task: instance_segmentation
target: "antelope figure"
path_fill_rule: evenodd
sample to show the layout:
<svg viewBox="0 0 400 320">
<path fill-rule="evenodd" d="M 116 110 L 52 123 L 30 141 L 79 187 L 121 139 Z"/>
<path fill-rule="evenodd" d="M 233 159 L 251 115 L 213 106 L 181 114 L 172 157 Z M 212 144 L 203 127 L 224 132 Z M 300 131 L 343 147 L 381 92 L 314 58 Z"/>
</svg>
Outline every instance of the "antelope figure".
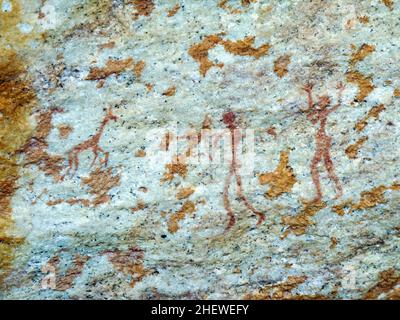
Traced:
<svg viewBox="0 0 400 320">
<path fill-rule="evenodd" d="M 110 107 L 107 112 L 102 121 L 100 126 L 95 134 L 86 140 L 79 144 L 74 147 L 68 151 L 68 169 L 66 175 L 74 168 L 73 175 L 75 174 L 79 166 L 79 157 L 78 159 L 79 154 L 86 150 L 91 150 L 94 155 L 94 158 L 91 164 L 93 166 L 98 157 L 99 152 L 104 153 L 104 164 L 107 165 L 109 156 L 109 152 L 103 150 L 99 145 L 99 141 L 103 133 L 105 127 L 110 120 L 116 121 L 119 118 L 113 114 Z"/>
</svg>

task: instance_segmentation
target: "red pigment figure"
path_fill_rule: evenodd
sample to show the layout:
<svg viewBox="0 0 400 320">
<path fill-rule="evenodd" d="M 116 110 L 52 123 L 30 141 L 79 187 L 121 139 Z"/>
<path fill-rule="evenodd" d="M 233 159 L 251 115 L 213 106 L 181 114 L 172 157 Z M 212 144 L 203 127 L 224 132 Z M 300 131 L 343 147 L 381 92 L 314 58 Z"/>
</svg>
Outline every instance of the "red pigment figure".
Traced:
<svg viewBox="0 0 400 320">
<path fill-rule="evenodd" d="M 317 194 L 314 201 L 320 201 L 322 197 L 321 186 L 317 165 L 323 160 L 330 179 L 334 182 L 336 189 L 336 195 L 335 199 L 339 198 L 343 195 L 343 190 L 339 180 L 335 173 L 334 166 L 330 154 L 331 143 L 332 139 L 326 134 L 326 124 L 328 115 L 337 110 L 341 105 L 342 101 L 342 93 L 344 89 L 344 85 L 340 81 L 336 87 L 339 91 L 338 96 L 338 104 L 329 109 L 328 107 L 331 103 L 330 98 L 326 95 L 320 96 L 318 101 L 315 105 L 312 96 L 313 84 L 306 84 L 303 89 L 307 92 L 308 102 L 307 117 L 313 125 L 319 123 L 319 128 L 316 134 L 316 147 L 315 154 L 312 160 L 311 167 L 311 171 L 312 179 L 316 189 Z"/>
<path fill-rule="evenodd" d="M 230 204 L 229 197 L 229 189 L 233 175 L 235 175 L 237 187 L 237 193 L 239 197 L 244 203 L 247 208 L 258 216 L 258 224 L 262 223 L 265 219 L 265 215 L 263 213 L 256 210 L 249 201 L 244 194 L 242 186 L 242 182 L 241 177 L 238 171 L 239 167 L 239 164 L 237 160 L 237 143 L 241 140 L 241 135 L 240 130 L 235 123 L 236 117 L 235 113 L 230 111 L 224 113 L 222 120 L 227 126 L 230 131 L 231 141 L 231 153 L 232 151 L 230 169 L 227 177 L 225 183 L 223 195 L 224 202 L 224 206 L 227 211 L 228 216 L 229 220 L 226 230 L 228 230 L 235 224 L 236 220 L 235 216 Z"/>
<path fill-rule="evenodd" d="M 75 167 L 74 174 L 75 174 L 78 168 L 79 164 L 79 160 L 78 155 L 86 150 L 91 150 L 94 155 L 94 158 L 91 164 L 92 167 L 98 157 L 98 151 L 102 152 L 104 155 L 104 164 L 107 165 L 109 156 L 109 152 L 104 151 L 99 145 L 99 141 L 103 133 L 105 127 L 110 120 L 116 121 L 119 118 L 113 114 L 110 107 L 107 112 L 107 113 L 103 119 L 101 124 L 99 128 L 96 133 L 91 137 L 85 141 L 77 145 L 68 151 L 68 159 L 69 167 L 67 173 L 68 174 L 73 167 Z"/>
</svg>

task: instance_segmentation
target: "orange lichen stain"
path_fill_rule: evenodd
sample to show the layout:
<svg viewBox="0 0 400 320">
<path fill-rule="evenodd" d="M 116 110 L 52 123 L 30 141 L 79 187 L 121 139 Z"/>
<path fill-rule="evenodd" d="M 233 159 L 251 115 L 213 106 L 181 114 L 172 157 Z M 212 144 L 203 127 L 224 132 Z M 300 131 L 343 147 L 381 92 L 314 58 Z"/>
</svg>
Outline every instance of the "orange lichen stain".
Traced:
<svg viewBox="0 0 400 320">
<path fill-rule="evenodd" d="M 140 79 L 142 75 L 143 71 L 145 67 L 145 62 L 142 60 L 140 61 L 136 63 L 135 62 L 134 68 L 134 72 L 137 79 Z"/>
<path fill-rule="evenodd" d="M 275 60 L 274 65 L 274 71 L 276 75 L 280 78 L 283 78 L 288 72 L 288 66 L 290 63 L 290 55 L 284 55 Z"/>
<path fill-rule="evenodd" d="M 361 137 L 361 138 L 357 140 L 354 144 L 348 146 L 345 150 L 346 155 L 351 159 L 356 159 L 358 154 L 358 152 L 362 146 L 368 139 L 368 137 Z"/>
<path fill-rule="evenodd" d="M 106 203 L 110 200 L 110 196 L 108 194 L 109 191 L 120 184 L 120 174 L 112 174 L 112 168 L 105 169 L 97 168 L 93 171 L 92 171 L 88 177 L 82 177 L 82 184 L 89 187 L 89 193 L 95 197 L 91 202 L 92 206 L 97 206 L 101 204 Z"/>
<path fill-rule="evenodd" d="M 368 112 L 366 116 L 364 116 L 361 120 L 356 123 L 355 127 L 356 131 L 360 132 L 367 126 L 368 122 L 369 119 L 373 118 L 377 119 L 379 118 L 379 114 L 384 110 L 385 110 L 385 106 L 382 104 L 381 104 L 371 108 Z"/>
<path fill-rule="evenodd" d="M 179 222 L 184 219 L 186 215 L 194 213 L 196 209 L 195 204 L 191 201 L 186 201 L 182 206 L 177 213 L 172 214 L 168 222 L 168 231 L 171 233 L 175 233 L 179 228 Z"/>
<path fill-rule="evenodd" d="M 303 204 L 304 206 L 302 210 L 298 215 L 294 216 L 287 216 L 282 218 L 282 224 L 287 225 L 287 228 L 281 237 L 281 239 L 286 238 L 289 234 L 291 232 L 298 236 L 303 235 L 306 231 L 309 226 L 314 224 L 311 218 L 318 212 L 327 206 L 325 202 L 320 200 L 308 202 L 304 201 Z"/>
<path fill-rule="evenodd" d="M 383 294 L 387 294 L 386 299 L 397 299 L 400 297 L 399 292 L 400 294 L 399 288 L 395 288 L 400 284 L 400 274 L 394 268 L 390 268 L 379 273 L 378 283 L 371 288 L 367 292 L 363 297 L 363 299 L 368 300 L 375 300 L 379 298 Z"/>
<path fill-rule="evenodd" d="M 352 211 L 369 209 L 375 207 L 380 204 L 386 203 L 387 201 L 384 196 L 384 192 L 388 190 L 400 190 L 400 185 L 396 183 L 390 186 L 386 186 L 382 185 L 374 188 L 369 191 L 365 191 L 361 192 L 360 199 L 358 203 L 354 203 L 350 201 L 347 201 L 339 205 L 334 206 L 333 209 L 337 214 L 341 216 L 347 213 L 352 213 Z"/>
<path fill-rule="evenodd" d="M 149 92 L 153 90 L 154 86 L 153 84 L 147 83 L 145 84 L 146 88 Z"/>
<path fill-rule="evenodd" d="M 59 155 L 51 155 L 47 150 L 48 147 L 47 138 L 52 128 L 52 119 L 54 114 L 63 111 L 57 108 L 50 110 L 44 111 L 38 114 L 36 127 L 30 138 L 27 142 L 21 149 L 25 155 L 25 165 L 37 165 L 39 169 L 47 175 L 52 176 L 55 181 L 57 182 L 62 180 L 61 172 L 64 168 L 63 164 L 64 158 Z"/>
<path fill-rule="evenodd" d="M 126 251 L 122 251 L 117 249 L 110 251 L 106 251 L 105 253 L 108 259 L 112 264 L 116 270 L 122 273 L 131 277 L 130 286 L 134 287 L 136 283 L 140 282 L 145 276 L 149 274 L 149 270 L 146 269 L 143 264 L 144 254 L 143 250 L 133 247 Z"/>
<path fill-rule="evenodd" d="M 131 208 L 131 212 L 134 212 L 132 213 L 139 211 L 140 211 L 146 208 L 147 206 L 143 201 L 139 200 L 136 205 L 135 207 Z"/>
<path fill-rule="evenodd" d="M 109 49 L 113 49 L 114 48 L 116 44 L 115 41 L 111 41 L 103 44 L 98 45 L 99 50 Z"/>
<path fill-rule="evenodd" d="M 336 248 L 336 247 L 338 243 L 338 239 L 335 237 L 331 237 L 330 239 L 331 243 L 329 248 L 332 249 Z"/>
<path fill-rule="evenodd" d="M 195 189 L 192 187 L 185 187 L 187 188 L 182 188 L 177 192 L 176 197 L 179 200 L 185 199 L 187 198 L 195 192 Z"/>
<path fill-rule="evenodd" d="M 73 284 L 76 278 L 81 274 L 86 263 L 89 259 L 89 256 L 82 256 L 78 254 L 74 258 L 73 262 L 73 266 L 68 269 L 67 270 L 64 275 L 61 276 L 59 270 L 60 258 L 57 256 L 55 256 L 48 261 L 46 267 L 41 269 L 44 272 L 53 271 L 55 272 L 54 279 L 55 283 L 52 289 L 58 291 L 65 291 L 73 287 Z"/>
<path fill-rule="evenodd" d="M 223 0 L 218 3 L 218 7 L 227 11 L 232 14 L 239 14 L 243 11 L 238 8 L 235 8 L 228 4 L 229 0 Z M 258 0 L 241 0 L 241 6 L 243 7 L 247 7 L 251 4 L 249 3 L 254 3 Z"/>
<path fill-rule="evenodd" d="M 70 134 L 73 130 L 73 129 L 70 125 L 64 124 L 59 126 L 58 127 L 59 135 L 62 139 L 66 139 Z"/>
<path fill-rule="evenodd" d="M 170 164 L 166 164 L 165 168 L 167 169 L 167 172 L 165 172 L 161 180 L 161 182 L 171 181 L 174 179 L 175 175 L 179 175 L 180 177 L 184 178 L 187 176 L 188 172 L 187 164 L 181 162 L 176 159 L 171 163 Z"/>
<path fill-rule="evenodd" d="M 188 51 L 189 55 L 195 60 L 198 61 L 200 74 L 204 77 L 209 69 L 214 66 L 222 67 L 224 65 L 216 64 L 209 59 L 208 55 L 208 51 L 215 47 L 220 43 L 221 39 L 219 35 L 211 35 L 205 37 L 199 44 L 195 44 L 190 47 Z"/>
<path fill-rule="evenodd" d="M 375 46 L 373 45 L 363 44 L 358 50 L 352 53 L 350 60 L 350 65 L 353 66 L 357 63 L 363 60 L 369 55 L 375 51 Z"/>
<path fill-rule="evenodd" d="M 181 6 L 179 5 L 181 4 L 176 4 L 174 7 L 169 10 L 168 11 L 167 16 L 169 17 L 173 17 L 179 10 Z"/>
<path fill-rule="evenodd" d="M 307 276 L 288 276 L 287 280 L 277 284 L 268 285 L 263 288 L 255 293 L 245 295 L 243 299 L 248 300 L 280 300 L 293 299 L 294 297 L 291 292 L 292 290 L 296 288 L 307 280 Z"/>
<path fill-rule="evenodd" d="M 363 24 L 368 24 L 369 22 L 369 17 L 364 15 L 365 16 L 362 16 L 358 17 L 358 20 Z"/>
<path fill-rule="evenodd" d="M 255 39 L 255 36 L 247 36 L 243 40 L 233 41 L 227 40 L 222 42 L 223 45 L 226 51 L 232 54 L 242 56 L 251 56 L 258 59 L 262 56 L 266 55 L 271 47 L 269 44 L 264 44 L 257 48 L 253 47 Z"/>
<path fill-rule="evenodd" d="M 29 116 L 32 109 L 36 102 L 36 95 L 26 73 L 26 67 L 18 55 L 14 52 L 0 47 L 0 157 L 1 164 L 0 167 L 0 287 L 11 270 L 14 257 L 14 251 L 19 245 L 23 243 L 23 239 L 8 235 L 13 226 L 11 199 L 18 187 L 17 182 L 20 164 L 18 155 L 21 149 L 28 139 L 32 132 L 32 129 L 29 122 Z M 9 24 L 16 21 L 17 17 L 13 15 L 9 16 L 1 12 L 0 19 L 6 19 L 1 21 L 1 34 L 3 38 L 3 30 L 6 31 Z M 13 9 L 17 11 L 18 6 Z"/>
<path fill-rule="evenodd" d="M 86 80 L 102 80 L 112 75 L 116 75 L 117 76 L 121 74 L 123 72 L 133 67 L 134 66 L 134 62 L 132 57 L 128 57 L 130 58 L 119 60 L 115 60 L 111 59 L 107 60 L 105 66 L 101 68 L 101 67 L 91 67 L 89 73 L 85 79 Z"/>
<path fill-rule="evenodd" d="M 135 153 L 135 157 L 145 157 L 146 155 L 146 154 L 145 150 L 141 149 L 137 150 Z"/>
<path fill-rule="evenodd" d="M 389 8 L 390 11 L 392 11 L 394 7 L 394 3 L 393 0 L 381 0 L 386 7 Z"/>
<path fill-rule="evenodd" d="M 366 76 L 361 73 L 358 71 L 350 71 L 346 73 L 346 80 L 350 83 L 352 83 L 358 86 L 359 90 L 359 91 L 356 97 L 356 101 L 360 102 L 364 100 L 369 94 L 375 88 L 372 82 L 372 76 Z"/>
<path fill-rule="evenodd" d="M 133 3 L 136 11 L 133 15 L 133 17 L 135 20 L 139 18 L 141 16 L 146 16 L 146 17 L 150 15 L 154 9 L 155 6 L 153 1 L 151 0 L 132 0 L 131 3 Z"/>
<path fill-rule="evenodd" d="M 216 66 L 221 68 L 224 64 L 216 64 L 209 59 L 208 55 L 208 51 L 212 49 L 218 45 L 222 45 L 226 51 L 234 55 L 245 56 L 251 56 L 257 59 L 267 54 L 271 46 L 268 44 L 264 44 L 257 48 L 253 47 L 255 38 L 254 36 L 249 36 L 241 40 L 234 41 L 228 40 L 222 40 L 221 35 L 213 35 L 207 36 L 203 39 L 201 43 L 192 45 L 189 49 L 189 55 L 200 64 L 199 69 L 201 75 L 205 76 L 207 72 L 211 67 Z"/>
<path fill-rule="evenodd" d="M 284 193 L 290 192 L 293 186 L 297 181 L 292 169 L 289 165 L 289 151 L 281 151 L 280 158 L 278 166 L 274 172 L 260 174 L 259 179 L 259 183 L 262 185 L 269 184 L 270 188 L 265 194 L 266 198 L 272 199 L 277 197 Z"/>
<path fill-rule="evenodd" d="M 242 12 L 240 9 L 231 7 L 228 3 L 229 0 L 222 0 L 218 3 L 218 7 L 227 11 L 232 14 L 238 14 Z"/>
<path fill-rule="evenodd" d="M 169 87 L 166 91 L 165 90 L 162 94 L 162 95 L 170 97 L 171 96 L 175 95 L 176 91 L 176 87 L 174 86 Z"/>
<path fill-rule="evenodd" d="M 393 96 L 397 98 L 400 98 L 400 88 L 396 88 L 393 93 Z"/>
</svg>

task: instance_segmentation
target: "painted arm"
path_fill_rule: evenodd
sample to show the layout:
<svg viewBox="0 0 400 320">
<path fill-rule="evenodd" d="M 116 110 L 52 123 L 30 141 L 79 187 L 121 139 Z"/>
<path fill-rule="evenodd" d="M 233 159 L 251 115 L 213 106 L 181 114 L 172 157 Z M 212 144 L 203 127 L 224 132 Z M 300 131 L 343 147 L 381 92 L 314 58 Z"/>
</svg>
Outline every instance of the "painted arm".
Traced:
<svg viewBox="0 0 400 320">
<path fill-rule="evenodd" d="M 305 110 L 307 118 L 310 121 L 314 124 L 318 122 L 318 115 L 316 115 L 313 111 L 314 106 L 314 102 L 312 96 L 313 83 L 307 83 L 303 88 L 304 92 L 305 90 L 307 94 L 308 106 L 309 107 Z"/>
<path fill-rule="evenodd" d="M 336 111 L 341 105 L 342 103 L 342 94 L 345 88 L 345 87 L 342 82 L 339 82 L 337 85 L 337 89 L 339 90 L 338 95 L 338 103 L 333 107 L 329 110 L 329 113 Z"/>
</svg>

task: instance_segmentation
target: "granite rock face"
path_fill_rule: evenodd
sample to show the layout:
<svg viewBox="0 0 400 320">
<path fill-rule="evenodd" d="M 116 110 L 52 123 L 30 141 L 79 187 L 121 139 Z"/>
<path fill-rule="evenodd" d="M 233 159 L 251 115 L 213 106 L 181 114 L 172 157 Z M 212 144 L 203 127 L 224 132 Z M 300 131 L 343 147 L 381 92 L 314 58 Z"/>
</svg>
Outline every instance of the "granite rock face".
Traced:
<svg viewBox="0 0 400 320">
<path fill-rule="evenodd" d="M 399 129 L 400 83 L 398 62 L 400 53 L 399 1 L 204 0 L 41 0 L 2 0 L 0 8 L 0 273 L 1 299 L 398 299 L 400 295 L 400 226 Z"/>
</svg>

